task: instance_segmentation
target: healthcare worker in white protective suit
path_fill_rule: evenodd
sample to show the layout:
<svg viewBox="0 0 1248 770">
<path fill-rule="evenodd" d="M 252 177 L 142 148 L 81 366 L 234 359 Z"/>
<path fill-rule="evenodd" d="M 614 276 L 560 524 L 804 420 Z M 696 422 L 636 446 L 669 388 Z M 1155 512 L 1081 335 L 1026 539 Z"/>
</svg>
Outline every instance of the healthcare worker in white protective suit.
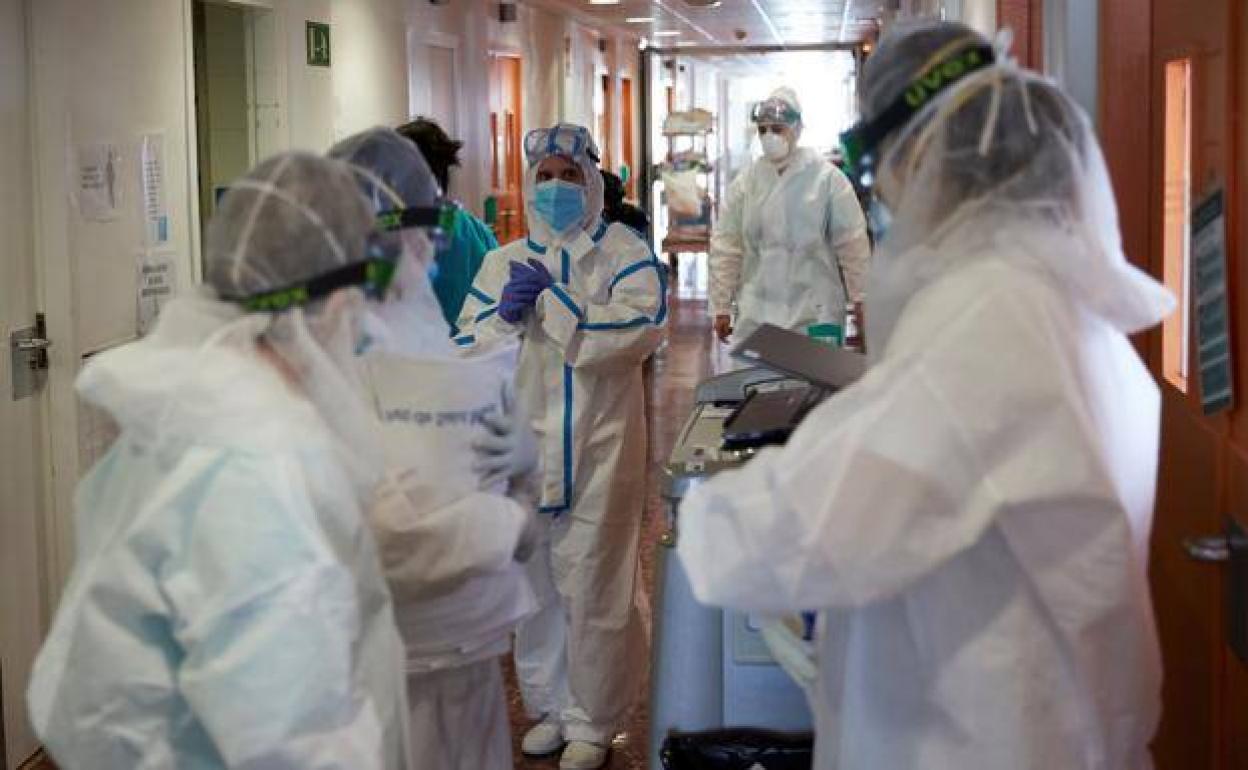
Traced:
<svg viewBox="0 0 1248 770">
<path fill-rule="evenodd" d="M 644 503 L 646 434 L 642 364 L 659 344 L 667 312 L 664 272 L 646 244 L 630 227 L 602 222 L 603 186 L 593 142 L 585 128 L 563 124 L 529 133 L 524 144 L 528 163 L 525 191 L 529 237 L 489 253 L 460 316 L 458 343 L 471 348 L 519 335 L 523 340 L 517 375 L 518 394 L 532 420 L 541 445 L 540 506 L 544 527 L 538 550 L 528 565 L 543 610 L 522 625 L 516 639 L 517 672 L 528 711 L 542 721 L 525 735 L 522 750 L 529 755 L 562 752 L 562 769 L 597 768 L 605 762 L 608 744 L 637 695 L 645 643 L 641 613 L 637 604 L 639 536 Z"/>
<path fill-rule="evenodd" d="M 32 724 L 60 767 L 70 770 L 133 770 L 137 768 L 408 768 L 401 642 L 363 509 L 372 498 L 379 463 L 376 419 L 360 395 L 355 356 L 366 290 L 377 290 L 362 259 L 373 220 L 346 165 L 310 155 L 276 155 L 232 184 L 206 234 L 204 263 L 207 287 L 202 294 L 178 298 L 165 307 L 151 336 L 92 358 L 78 379 L 78 394 L 118 422 L 119 438 L 80 483 L 76 499 L 76 563 L 27 693 Z"/>
<path fill-rule="evenodd" d="M 870 248 L 865 219 L 851 183 L 839 169 L 813 149 L 798 145 L 802 131 L 801 109 L 794 91 L 782 87 L 755 108 L 750 118 L 756 126 L 764 155 L 741 172 L 730 186 L 710 243 L 710 307 L 717 336 L 723 341 L 733 334 L 743 339 L 764 322 L 804 333 L 812 325 L 834 324 L 845 330 L 847 303 L 853 303 L 860 318 Z"/>
<path fill-rule="evenodd" d="M 1151 766 L 1148 747 L 1159 717 L 1160 663 L 1145 573 L 1159 442 L 1159 392 L 1126 335 L 1154 326 L 1174 305 L 1165 289 L 1127 263 L 1121 248 L 1114 200 L 1099 146 L 1085 114 L 1054 84 L 1005 61 L 982 36 L 959 24 L 931 22 L 894 31 L 866 64 L 861 91 L 864 122 L 847 140 L 851 161 L 874 158 L 878 194 L 895 216 L 873 262 L 867 335 L 874 362 L 863 378 L 813 411 L 785 447 L 764 450 L 740 470 L 712 478 L 683 502 L 679 552 L 700 600 L 766 613 L 818 608 L 818 678 L 810 693 L 816 720 L 817 768 L 1083 768 L 1135 770 Z"/>
<path fill-rule="evenodd" d="M 449 405 L 476 407 L 472 392 L 483 393 L 493 408 L 510 386 L 510 369 L 470 368 L 462 363 L 428 276 L 434 257 L 434 238 L 445 237 L 440 225 L 455 220 L 439 199 L 437 181 L 416 146 L 393 130 L 378 127 L 342 141 L 329 152 L 357 170 L 363 192 L 385 232 L 373 242 L 398 268 L 385 301 L 372 301 L 363 349 L 364 381 L 383 419 L 386 478 L 370 519 L 394 599 L 396 618 L 407 649 L 410 732 L 416 767 L 432 770 L 511 770 L 512 744 L 499 657 L 510 651 L 511 634 L 519 621 L 536 611 L 536 600 L 519 559 L 532 547 L 536 520 L 522 505 L 505 496 L 508 479 L 530 473 L 537 465 L 537 443 L 529 427 L 504 413 L 488 412 L 479 428 L 447 418 Z M 408 407 L 445 416 L 420 425 L 405 421 Z M 463 441 L 470 430 L 477 449 Z"/>
</svg>

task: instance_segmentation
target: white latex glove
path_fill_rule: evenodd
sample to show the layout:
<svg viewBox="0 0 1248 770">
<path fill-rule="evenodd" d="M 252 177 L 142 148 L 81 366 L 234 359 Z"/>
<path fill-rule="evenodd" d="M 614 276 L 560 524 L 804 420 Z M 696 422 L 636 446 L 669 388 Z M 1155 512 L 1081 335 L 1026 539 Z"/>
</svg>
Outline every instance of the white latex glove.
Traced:
<svg viewBox="0 0 1248 770">
<path fill-rule="evenodd" d="M 510 414 L 489 414 L 482 421 L 488 431 L 486 435 L 474 441 L 473 446 L 476 455 L 472 469 L 482 478 L 482 489 L 489 489 L 498 484 L 533 471 L 538 464 L 538 450 L 536 437 L 523 415 L 512 409 Z"/>
<path fill-rule="evenodd" d="M 527 510 L 525 525 L 518 540 L 514 555 L 515 562 L 526 563 L 536 550 L 542 536 L 541 527 L 542 523 L 534 512 Z"/>
</svg>

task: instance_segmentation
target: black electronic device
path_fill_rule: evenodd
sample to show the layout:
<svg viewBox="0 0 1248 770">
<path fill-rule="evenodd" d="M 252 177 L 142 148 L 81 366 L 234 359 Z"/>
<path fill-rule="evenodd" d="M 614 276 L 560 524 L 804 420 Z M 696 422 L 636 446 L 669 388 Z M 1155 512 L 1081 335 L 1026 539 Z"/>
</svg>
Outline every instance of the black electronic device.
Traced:
<svg viewBox="0 0 1248 770">
<path fill-rule="evenodd" d="M 843 389 L 861 377 L 866 368 L 865 355 L 841 348 L 836 348 L 802 334 L 764 323 L 730 353 L 733 357 L 756 366 L 763 366 L 809 383 L 822 389 L 827 393 L 833 393 Z"/>
<path fill-rule="evenodd" d="M 725 422 L 723 429 L 723 449 L 737 450 L 784 443 L 803 418 L 826 395 L 822 389 L 809 385 L 799 385 L 791 387 L 752 391 Z"/>
</svg>

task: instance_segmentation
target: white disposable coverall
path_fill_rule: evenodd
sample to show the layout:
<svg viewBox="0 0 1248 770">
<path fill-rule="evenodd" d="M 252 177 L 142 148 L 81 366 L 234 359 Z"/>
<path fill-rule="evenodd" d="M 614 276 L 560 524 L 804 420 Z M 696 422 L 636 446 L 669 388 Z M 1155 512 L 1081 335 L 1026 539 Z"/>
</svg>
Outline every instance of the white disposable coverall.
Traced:
<svg viewBox="0 0 1248 770">
<path fill-rule="evenodd" d="M 581 159 L 588 180 L 597 179 L 598 190 L 589 190 L 585 227 L 563 236 L 552 235 L 529 206 L 530 238 L 512 243 L 488 254 L 459 319 L 459 343 L 468 348 L 523 334 L 517 377 L 518 398 L 533 421 L 541 447 L 540 510 L 547 515 L 544 539 L 527 566 L 543 610 L 522 625 L 516 639 L 517 672 L 531 716 L 550 714 L 563 720 L 565 739 L 607 744 L 638 690 L 645 645 L 642 618 L 636 601 L 640 527 L 644 504 L 646 435 L 642 364 L 659 344 L 667 312 L 663 270 L 646 244 L 627 226 L 601 223 L 601 179 L 593 165 Z M 542 260 L 557 281 L 540 295 L 533 312 L 516 326 L 499 319 L 496 307 L 508 280 L 511 261 Z M 530 169 L 526 201 L 533 201 L 534 169 Z"/>
<path fill-rule="evenodd" d="M 812 692 L 818 768 L 1035 769 L 1137 770 L 1151 766 L 1147 748 L 1160 714 L 1160 664 L 1146 575 L 1159 439 L 1160 392 L 1126 336 L 1156 324 L 1174 304 L 1162 287 L 1127 263 L 1121 250 L 1113 196 L 1094 135 L 1079 109 L 1052 84 L 1004 64 L 972 74 L 929 105 L 908 130 L 922 141 L 894 138 L 880 170 L 896 211 L 893 228 L 873 258 L 867 336 L 874 363 L 862 379 L 812 411 L 785 447 L 764 450 L 740 470 L 714 477 L 681 504 L 679 553 L 700 600 L 765 612 L 818 608 L 818 679 Z M 902 54 L 930 63 L 930 51 L 885 40 L 871 60 L 887 72 Z M 923 45 L 986 44 L 966 27 L 938 24 Z"/>
<path fill-rule="evenodd" d="M 518 622 L 536 610 L 536 599 L 515 553 L 531 516 L 502 489 L 486 490 L 474 469 L 473 438 L 486 430 L 479 422 L 482 413 L 503 411 L 514 365 L 514 353 L 464 361 L 453 343 L 426 271 L 435 251 L 424 231 L 410 227 L 393 234 L 401 250 L 397 270 L 384 302 L 370 302 L 360 367 L 363 384 L 382 423 L 381 442 L 386 473 L 369 518 L 395 605 L 395 616 L 406 647 L 410 735 L 416 767 L 432 770 L 512 770 L 511 739 L 499 658 L 509 650 L 511 634 Z M 346 139 L 329 153 L 354 165 L 375 212 L 435 204 L 437 183 L 415 145 L 390 129 L 376 128 Z"/>
<path fill-rule="evenodd" d="M 710 244 L 710 308 L 712 315 L 730 315 L 734 298 L 738 304 L 734 335 L 744 338 L 763 322 L 803 332 L 809 324 L 828 322 L 843 324 L 847 302 L 862 302 L 870 247 L 865 220 L 852 185 L 837 168 L 810 148 L 797 147 L 779 166 L 763 157 L 745 169 L 731 184 Z"/>
<path fill-rule="evenodd" d="M 479 396 L 492 387 L 495 401 L 502 401 L 501 373 L 469 362 L 371 351 L 365 354 L 365 383 L 374 394 L 382 419 L 388 473 L 369 519 L 380 550 L 383 568 L 394 596 L 396 620 L 406 646 L 411 739 L 417 766 L 447 770 L 509 770 L 512 764 L 510 732 L 498 658 L 509 651 L 511 634 L 518 623 L 538 609 L 524 569 L 515 555 L 530 514 L 499 491 L 480 490 L 472 471 L 471 433 L 485 428 L 456 421 L 465 404 L 491 403 Z M 413 451 L 412 442 L 429 442 Z"/>
<path fill-rule="evenodd" d="M 165 307 L 154 336 L 92 358 L 78 380 L 81 398 L 108 413 L 120 427 L 118 440 L 80 483 L 76 499 L 76 562 L 47 640 L 38 657 L 28 692 L 33 728 L 62 768 L 100 770 L 148 768 L 399 768 L 407 766 L 401 643 L 361 504 L 371 495 L 371 480 L 349 476 L 338 444 L 317 411 L 256 354 L 224 339 L 253 339 L 266 320 L 249 315 L 222 327 L 218 318 L 238 312 L 207 300 L 187 297 Z"/>
<path fill-rule="evenodd" d="M 1122 332 L 1071 304 L 1055 288 L 1018 268 L 985 259 L 914 296 L 883 358 L 861 381 L 813 411 L 785 448 L 764 450 L 740 471 L 718 475 L 682 502 L 679 551 L 699 600 L 759 611 L 823 608 L 818 629 L 820 679 L 813 694 L 820 768 L 1139 768 L 1148 766 L 1147 747 L 1159 713 L 1159 667 L 1144 571 L 1157 461 L 1159 397 L 1156 386 Z"/>
</svg>

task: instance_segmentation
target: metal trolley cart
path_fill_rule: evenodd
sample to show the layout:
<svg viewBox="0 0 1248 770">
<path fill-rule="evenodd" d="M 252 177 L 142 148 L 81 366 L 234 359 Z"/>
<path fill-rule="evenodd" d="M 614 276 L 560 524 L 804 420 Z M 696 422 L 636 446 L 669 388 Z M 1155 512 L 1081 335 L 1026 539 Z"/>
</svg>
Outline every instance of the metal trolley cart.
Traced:
<svg viewBox="0 0 1248 770">
<path fill-rule="evenodd" d="M 716 377 L 705 382 L 698 389 L 695 408 L 686 423 L 664 473 L 663 494 L 668 503 L 668 529 L 657 557 L 657 597 L 651 704 L 650 767 L 663 768 L 659 752 L 670 733 L 714 730 L 727 727 L 743 727 L 793 732 L 810 731 L 812 720 L 803 691 L 774 660 L 763 640 L 758 620 L 745 614 L 700 604 L 693 596 L 686 574 L 675 552 L 680 501 L 695 485 L 717 472 L 743 464 L 753 453 L 749 451 L 727 451 L 720 449 L 724 422 L 751 387 L 782 377 L 771 370 L 757 368 Z"/>
<path fill-rule="evenodd" d="M 661 245 L 661 250 L 667 257 L 674 281 L 678 275 L 679 253 L 708 253 L 714 214 L 715 167 L 710 156 L 710 138 L 714 131 L 714 116 L 706 110 L 695 109 L 689 111 L 672 113 L 664 120 L 663 133 L 668 145 L 667 155 L 657 170 L 664 183 L 668 218 L 667 234 Z"/>
</svg>

